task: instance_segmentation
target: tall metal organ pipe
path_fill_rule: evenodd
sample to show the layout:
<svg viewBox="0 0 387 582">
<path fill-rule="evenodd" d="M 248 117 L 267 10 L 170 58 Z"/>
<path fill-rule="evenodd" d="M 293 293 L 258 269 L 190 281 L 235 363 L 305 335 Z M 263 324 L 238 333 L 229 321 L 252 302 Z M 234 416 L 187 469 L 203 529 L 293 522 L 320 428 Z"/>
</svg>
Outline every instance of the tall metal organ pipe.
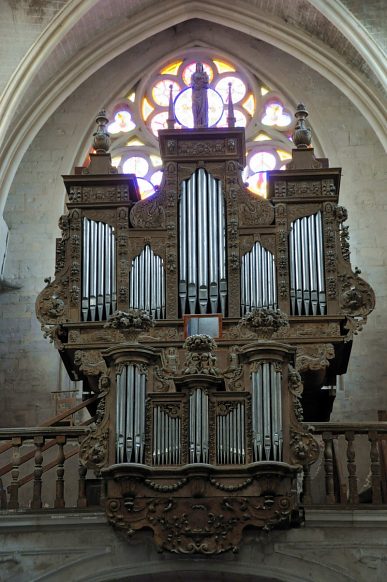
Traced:
<svg viewBox="0 0 387 582">
<path fill-rule="evenodd" d="M 243 255 L 241 263 L 241 300 L 242 316 L 255 308 L 277 308 L 277 302 L 276 270 L 274 256 L 271 252 L 262 247 L 260 243 L 256 241 L 251 250 Z"/>
<path fill-rule="evenodd" d="M 189 402 L 189 454 L 191 463 L 208 463 L 209 457 L 209 438 L 208 415 L 208 394 L 203 390 L 199 388 L 193 390 Z"/>
<path fill-rule="evenodd" d="M 155 255 L 150 246 L 146 245 L 140 254 L 133 259 L 129 279 L 130 296 L 129 299 L 129 307 L 134 308 L 147 310 L 152 315 L 154 319 L 161 319 L 165 318 L 165 281 L 163 261 L 161 257 Z"/>
<path fill-rule="evenodd" d="M 84 217 L 83 221 L 82 240 L 82 321 L 99 321 L 107 319 L 116 309 L 115 239 L 113 227 L 102 222 L 97 222 Z"/>
<path fill-rule="evenodd" d="M 265 460 L 282 461 L 282 456 L 283 435 L 282 422 L 282 403 L 281 392 L 282 376 L 281 372 L 276 370 L 276 365 L 272 362 L 264 362 L 259 365 L 257 371 L 252 372 L 251 377 L 252 403 L 252 438 L 253 458 L 255 462 Z"/>
<path fill-rule="evenodd" d="M 321 211 L 308 217 L 303 217 L 294 221 L 291 226 L 289 238 L 291 315 L 324 315 L 326 311 L 326 297 L 324 267 L 322 222 Z"/>
<path fill-rule="evenodd" d="M 145 410 L 146 388 L 146 375 L 144 371 L 135 364 L 127 364 L 123 366 L 121 373 L 116 375 L 116 453 L 117 463 L 144 463 L 145 434 Z"/>
<path fill-rule="evenodd" d="M 225 204 L 220 181 L 215 179 L 203 169 L 199 169 L 192 175 L 190 179 L 182 182 L 179 206 L 179 289 L 180 309 L 181 313 L 199 314 L 217 313 L 221 312 L 226 315 L 227 292 L 226 257 Z"/>
</svg>

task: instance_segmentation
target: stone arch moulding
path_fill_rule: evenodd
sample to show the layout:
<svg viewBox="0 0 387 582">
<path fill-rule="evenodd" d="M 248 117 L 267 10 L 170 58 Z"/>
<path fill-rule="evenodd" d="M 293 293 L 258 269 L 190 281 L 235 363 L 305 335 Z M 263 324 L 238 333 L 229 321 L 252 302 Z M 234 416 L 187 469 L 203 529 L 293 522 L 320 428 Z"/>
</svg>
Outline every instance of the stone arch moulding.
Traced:
<svg viewBox="0 0 387 582">
<path fill-rule="evenodd" d="M 62 18 L 64 31 L 69 31 L 74 23 L 93 2 L 89 1 L 81 8 L 79 0 L 74 0 L 69 3 L 68 11 L 62 10 L 36 43 L 43 42 L 41 54 L 32 48 L 7 87 L 3 105 L 4 111 L 8 113 L 0 127 L 0 142 L 3 146 L 0 156 L 1 195 L 0 208 L 2 212 L 17 167 L 35 135 L 61 103 L 82 83 L 92 74 L 118 55 L 162 30 L 194 18 L 220 24 L 271 44 L 300 60 L 324 76 L 333 83 L 353 102 L 368 121 L 382 143 L 386 144 L 384 129 L 383 106 L 377 94 L 371 90 L 364 80 L 331 49 L 315 38 L 307 36 L 294 27 L 286 25 L 271 15 L 257 13 L 252 20 L 250 6 L 240 0 L 236 0 L 237 4 L 232 12 L 219 0 L 209 3 L 204 0 L 197 0 L 188 4 L 179 0 L 168 0 L 169 7 L 157 3 L 136 14 L 123 25 L 93 40 L 92 46 L 83 52 L 82 56 L 62 68 L 61 75 L 52 80 L 38 99 L 32 101 L 12 130 L 7 132 L 10 121 L 34 71 L 44 64 L 48 55 L 64 38 L 57 29 Z M 16 89 L 12 100 L 8 90 L 22 79 L 28 63 L 30 68 L 18 93 Z M 51 43 L 49 32 L 55 26 Z M 0 110 L 0 120 L 4 119 Z"/>
</svg>

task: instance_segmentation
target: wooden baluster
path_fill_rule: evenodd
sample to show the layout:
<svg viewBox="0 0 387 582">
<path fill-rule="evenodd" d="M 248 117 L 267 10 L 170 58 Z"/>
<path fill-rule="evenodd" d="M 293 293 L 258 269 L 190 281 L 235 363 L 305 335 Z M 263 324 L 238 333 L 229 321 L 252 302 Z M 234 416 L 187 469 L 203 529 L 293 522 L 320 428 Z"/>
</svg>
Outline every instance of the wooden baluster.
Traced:
<svg viewBox="0 0 387 582">
<path fill-rule="evenodd" d="M 54 503 L 55 508 L 65 508 L 64 491 L 64 465 L 65 459 L 64 450 L 64 446 L 66 443 L 66 436 L 61 435 L 56 437 L 56 443 L 58 447 L 57 465 L 57 469 L 56 471 L 57 475 L 56 484 L 56 495 Z"/>
<path fill-rule="evenodd" d="M 310 465 L 306 464 L 304 467 L 303 491 L 303 503 L 306 505 L 311 505 L 312 503 L 311 492 L 311 480 Z"/>
<path fill-rule="evenodd" d="M 44 443 L 44 436 L 38 436 L 34 437 L 35 451 L 35 463 L 34 472 L 33 493 L 33 497 L 31 503 L 31 509 L 40 509 L 42 506 L 42 476 L 43 470 L 42 466 L 43 460 L 42 447 Z"/>
<path fill-rule="evenodd" d="M 19 509 L 18 491 L 19 493 L 19 476 L 20 454 L 20 446 L 22 445 L 22 441 L 21 437 L 12 437 L 13 457 L 13 467 L 11 471 L 12 482 L 9 487 L 9 494 L 10 494 L 8 506 L 9 509 Z"/>
<path fill-rule="evenodd" d="M 80 462 L 78 472 L 79 470 L 79 478 L 78 493 L 77 508 L 83 508 L 87 507 L 86 488 L 86 481 L 87 467 Z"/>
<path fill-rule="evenodd" d="M 325 445 L 324 454 L 325 481 L 326 487 L 326 500 L 327 504 L 335 504 L 336 500 L 334 490 L 334 482 L 333 459 L 333 437 L 331 432 L 323 432 L 322 437 Z"/>
<path fill-rule="evenodd" d="M 382 504 L 381 489 L 381 478 L 380 461 L 378 447 L 378 436 L 376 431 L 369 431 L 368 438 L 371 444 L 370 452 L 371 468 L 372 497 L 372 504 Z"/>
<path fill-rule="evenodd" d="M 348 500 L 350 504 L 358 504 L 359 500 L 358 492 L 355 453 L 354 440 L 355 436 L 354 431 L 346 431 L 345 436 L 347 443 L 347 466 L 348 472 L 349 494 L 349 498 Z"/>
</svg>

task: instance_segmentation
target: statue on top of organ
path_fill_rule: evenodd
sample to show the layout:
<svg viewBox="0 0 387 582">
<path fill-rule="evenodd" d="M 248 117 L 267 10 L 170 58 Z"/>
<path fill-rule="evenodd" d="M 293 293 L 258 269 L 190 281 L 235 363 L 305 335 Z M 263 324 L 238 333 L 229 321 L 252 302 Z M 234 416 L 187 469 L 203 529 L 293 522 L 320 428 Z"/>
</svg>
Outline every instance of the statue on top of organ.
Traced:
<svg viewBox="0 0 387 582">
<path fill-rule="evenodd" d="M 119 174 L 111 164 L 105 112 L 99 114 L 89 167 L 63 178 L 68 196 L 68 213 L 59 220 L 63 235 L 57 242 L 55 277 L 37 297 L 37 314 L 44 332 L 53 340 L 72 379 L 82 379 L 85 393 L 95 392 L 99 396 L 93 426 L 81 446 L 82 462 L 105 480 L 105 509 L 110 522 L 130 535 L 144 527 L 152 528 L 159 548 L 175 552 L 211 554 L 237 548 L 246 525 L 266 529 L 300 522 L 302 502 L 309 496 L 310 466 L 318 457 L 318 445 L 304 422 L 329 420 L 337 378 L 346 373 L 353 338 L 374 307 L 374 294 L 368 284 L 350 266 L 346 210 L 338 205 L 341 169 L 329 168 L 327 160 L 314 158 L 305 105 L 297 106 L 293 156 L 286 170 L 270 172 L 267 200 L 247 190 L 240 175 L 245 163 L 244 129 L 236 127 L 230 91 L 227 107 L 228 128 L 209 128 L 206 72 L 200 62 L 193 76 L 193 129 L 173 129 L 173 102 L 170 98 L 168 128 L 158 133 L 164 169 L 163 183 L 154 195 L 141 201 L 135 175 Z"/>
</svg>

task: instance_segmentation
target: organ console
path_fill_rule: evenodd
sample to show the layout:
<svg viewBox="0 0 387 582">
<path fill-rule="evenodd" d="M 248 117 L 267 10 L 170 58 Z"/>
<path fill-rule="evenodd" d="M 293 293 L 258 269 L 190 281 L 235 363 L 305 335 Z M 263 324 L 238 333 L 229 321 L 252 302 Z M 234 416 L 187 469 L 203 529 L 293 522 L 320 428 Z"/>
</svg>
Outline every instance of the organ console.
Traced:
<svg viewBox="0 0 387 582">
<path fill-rule="evenodd" d="M 302 496 L 309 482 L 301 480 L 319 454 L 317 442 L 300 421 L 327 420 L 332 404 L 322 387 L 336 385 L 336 377 L 345 373 L 354 334 L 361 328 L 374 305 L 373 291 L 350 265 L 346 211 L 338 205 L 340 170 L 315 157 L 305 123 L 307 112 L 301 104 L 296 111 L 293 158 L 287 170 L 270 172 L 268 199 L 250 193 L 241 180 L 245 151 L 243 127 L 168 129 L 158 132 L 165 177 L 154 195 L 141 201 L 134 175 L 119 175 L 111 165 L 105 113 L 101 111 L 90 165 L 65 178 L 68 212 L 59 220 L 63 236 L 57 241 L 56 274 L 37 298 L 37 314 L 45 334 L 54 341 L 72 379 L 83 380 L 85 393 L 97 392 L 99 400 L 90 432 L 81 444 L 81 462 L 104 480 L 106 513 L 110 523 L 130 535 L 144 527 L 153 529 L 158 547 L 174 552 L 212 554 L 237 548 L 245 526 L 267 529 L 299 523 L 302 518 Z M 190 335 L 190 329 L 202 329 L 188 322 L 212 317 L 219 321 L 216 333 Z M 229 119 L 234 119 L 229 103 Z"/>
</svg>

